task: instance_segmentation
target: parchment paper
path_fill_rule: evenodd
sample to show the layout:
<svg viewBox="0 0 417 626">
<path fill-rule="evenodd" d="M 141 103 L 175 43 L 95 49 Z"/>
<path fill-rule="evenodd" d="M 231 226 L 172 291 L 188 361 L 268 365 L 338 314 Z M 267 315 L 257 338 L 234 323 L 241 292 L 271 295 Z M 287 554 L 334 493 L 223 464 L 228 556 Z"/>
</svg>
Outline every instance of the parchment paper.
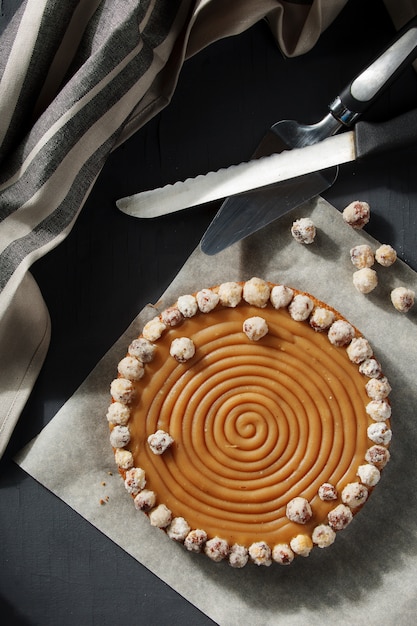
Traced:
<svg viewBox="0 0 417 626">
<path fill-rule="evenodd" d="M 375 291 L 366 296 L 357 292 L 352 283 L 353 266 L 348 251 L 355 245 L 368 242 L 376 248 L 378 244 L 363 231 L 356 231 L 344 223 L 339 212 L 320 198 L 288 214 L 273 225 L 213 257 L 206 256 L 197 248 L 158 303 L 159 310 L 174 302 L 178 296 L 228 280 L 244 280 L 257 276 L 308 291 L 336 308 L 361 330 L 373 345 L 393 388 L 390 398 L 393 405 L 391 459 L 375 492 L 348 528 L 338 535 L 334 545 L 322 551 L 316 547 L 308 558 L 297 557 L 290 567 L 273 564 L 270 568 L 251 565 L 236 571 L 226 563 L 213 563 L 204 556 L 190 554 L 161 531 L 151 527 L 143 514 L 136 512 L 116 470 L 109 442 L 106 412 L 110 400 L 109 387 L 129 343 L 140 331 L 144 322 L 156 314 L 153 306 L 146 307 L 71 398 L 42 432 L 17 457 L 21 467 L 220 625 L 328 625 L 336 623 L 378 625 L 412 623 L 417 609 L 417 500 L 415 495 L 417 476 L 416 454 L 417 446 L 417 388 L 415 381 L 417 354 L 417 309 L 405 315 L 397 312 L 390 303 L 389 293 L 394 286 L 405 285 L 417 291 L 417 275 L 399 260 L 390 268 L 376 267 L 380 283 Z M 310 247 L 295 242 L 289 233 L 293 220 L 304 215 L 312 217 L 318 229 L 316 241 Z M 104 505 L 99 502 L 107 496 L 109 501 Z"/>
</svg>

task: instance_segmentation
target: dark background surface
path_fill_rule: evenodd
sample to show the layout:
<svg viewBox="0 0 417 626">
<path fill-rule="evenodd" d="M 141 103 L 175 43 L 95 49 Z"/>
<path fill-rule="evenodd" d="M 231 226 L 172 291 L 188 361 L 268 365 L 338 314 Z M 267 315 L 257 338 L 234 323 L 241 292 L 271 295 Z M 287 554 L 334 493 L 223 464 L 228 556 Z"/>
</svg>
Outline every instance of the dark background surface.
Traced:
<svg viewBox="0 0 417 626">
<path fill-rule="evenodd" d="M 284 59 L 264 21 L 241 35 L 215 43 L 185 64 L 171 104 L 110 157 L 69 237 L 32 268 L 52 317 L 52 340 L 46 362 L 0 465 L 0 613 L 5 624 L 55 625 L 208 624 L 212 622 L 52 494 L 26 474 L 12 461 L 12 456 L 47 424 L 146 303 L 156 301 L 198 244 L 220 203 L 147 222 L 127 217 L 116 210 L 114 202 L 119 197 L 248 159 L 268 127 L 279 119 L 292 118 L 307 124 L 321 120 L 334 97 L 379 51 L 395 33 L 382 1 L 352 0 L 310 53 L 295 59 Z M 334 186 L 323 196 L 341 211 L 353 199 L 369 201 L 373 215 L 367 231 L 382 242 L 391 244 L 408 264 L 417 270 L 417 184 L 416 177 L 417 147 L 399 153 L 343 167 Z M 382 121 L 417 106 L 417 77 L 410 67 L 365 115 L 366 120 Z"/>
</svg>

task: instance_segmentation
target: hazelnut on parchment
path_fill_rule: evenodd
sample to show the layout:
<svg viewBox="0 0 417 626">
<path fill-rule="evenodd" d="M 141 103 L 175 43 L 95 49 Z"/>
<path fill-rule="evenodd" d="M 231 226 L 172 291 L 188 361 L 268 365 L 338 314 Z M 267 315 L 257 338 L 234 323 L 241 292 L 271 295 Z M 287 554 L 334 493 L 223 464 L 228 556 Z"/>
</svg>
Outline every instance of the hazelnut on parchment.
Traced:
<svg viewBox="0 0 417 626">
<path fill-rule="evenodd" d="M 351 203 L 343 210 L 342 215 L 343 218 L 346 223 L 356 229 L 361 229 L 369 222 L 370 218 L 370 207 L 368 203 L 363 201 L 355 201 Z"/>
</svg>

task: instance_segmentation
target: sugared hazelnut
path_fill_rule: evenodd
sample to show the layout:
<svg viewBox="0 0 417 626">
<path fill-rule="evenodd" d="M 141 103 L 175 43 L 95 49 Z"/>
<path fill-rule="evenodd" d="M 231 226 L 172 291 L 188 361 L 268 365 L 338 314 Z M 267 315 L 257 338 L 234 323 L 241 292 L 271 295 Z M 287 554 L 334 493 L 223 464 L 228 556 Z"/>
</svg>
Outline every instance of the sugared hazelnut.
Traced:
<svg viewBox="0 0 417 626">
<path fill-rule="evenodd" d="M 268 326 L 266 321 L 261 317 L 256 316 L 246 319 L 243 324 L 243 331 L 251 341 L 257 341 L 265 336 L 268 332 Z"/>
<path fill-rule="evenodd" d="M 187 295 L 183 295 L 179 297 L 177 302 L 177 306 L 181 314 L 186 318 L 192 317 L 197 313 L 198 307 L 196 299 L 193 295 Z"/>
<path fill-rule="evenodd" d="M 150 448 L 154 455 L 161 455 L 173 444 L 174 440 L 169 434 L 162 430 L 157 430 L 156 432 L 148 436 L 147 441 Z"/>
<path fill-rule="evenodd" d="M 259 541 L 254 543 L 250 545 L 248 552 L 251 559 L 256 565 L 270 566 L 272 562 L 271 554 L 271 550 L 269 546 L 263 541 Z"/>
<path fill-rule="evenodd" d="M 342 491 L 341 496 L 342 502 L 352 508 L 356 508 L 363 505 L 366 501 L 368 497 L 368 491 L 365 485 L 358 482 L 354 482 L 346 485 Z"/>
<path fill-rule="evenodd" d="M 290 544 L 291 550 L 296 554 L 303 557 L 308 557 L 313 547 L 313 543 L 310 537 L 306 535 L 301 534 L 291 539 Z"/>
<path fill-rule="evenodd" d="M 396 310 L 402 313 L 407 313 L 412 307 L 414 305 L 415 293 L 413 290 L 402 287 L 397 287 L 391 291 L 391 299 L 392 303 Z"/>
<path fill-rule="evenodd" d="M 243 290 L 243 297 L 245 301 L 252 305 L 257 307 L 264 308 L 269 300 L 270 292 L 270 288 L 266 281 L 256 277 L 254 277 L 244 283 Z"/>
<path fill-rule="evenodd" d="M 299 243 L 306 244 L 310 244 L 314 242 L 316 235 L 316 228 L 314 222 L 309 218 L 301 218 L 293 222 L 291 229 L 291 233 L 294 239 Z"/>
<path fill-rule="evenodd" d="M 130 440 L 130 432 L 127 426 L 120 425 L 116 425 L 110 432 L 110 443 L 113 448 L 122 448 L 128 444 Z"/>
<path fill-rule="evenodd" d="M 356 364 L 359 364 L 372 356 L 373 352 L 371 347 L 368 341 L 363 337 L 359 337 L 357 338 L 353 338 L 351 342 L 347 348 L 347 353 L 351 361 Z"/>
<path fill-rule="evenodd" d="M 294 293 L 292 289 L 284 285 L 275 285 L 272 289 L 270 295 L 270 300 L 272 305 L 275 309 L 284 308 L 288 306 L 291 301 L 293 297 Z"/>
<path fill-rule="evenodd" d="M 314 305 L 313 301 L 307 295 L 297 294 L 293 299 L 289 305 L 288 310 L 292 318 L 296 321 L 303 321 L 307 319 L 313 309 Z"/>
<path fill-rule="evenodd" d="M 214 537 L 206 542 L 204 549 L 205 554 L 211 559 L 215 562 L 219 562 L 227 557 L 229 553 L 229 546 L 227 541 L 223 539 L 218 537 Z"/>
<path fill-rule="evenodd" d="M 395 262 L 397 258 L 397 254 L 395 250 L 391 246 L 387 244 L 383 244 L 375 251 L 375 258 L 377 262 L 381 265 L 385 267 L 389 267 Z"/>
<path fill-rule="evenodd" d="M 376 422 L 385 421 L 391 417 L 391 407 L 389 403 L 385 398 L 381 400 L 373 400 L 368 403 L 366 407 L 366 411 L 371 418 Z"/>
<path fill-rule="evenodd" d="M 218 292 L 221 304 L 226 307 L 235 308 L 240 302 L 242 298 L 242 294 L 243 288 L 239 283 L 233 282 L 222 283 L 219 287 Z"/>
<path fill-rule="evenodd" d="M 361 229 L 369 222 L 370 218 L 370 207 L 368 203 L 363 201 L 354 201 L 349 204 L 342 212 L 342 216 L 345 222 L 351 226 L 356 229 Z"/>
<path fill-rule="evenodd" d="M 191 529 L 189 525 L 183 517 L 174 517 L 166 529 L 167 534 L 169 538 L 175 541 L 183 542 Z"/>
<path fill-rule="evenodd" d="M 310 325 L 314 330 L 319 331 L 323 331 L 328 329 L 334 321 L 335 317 L 334 313 L 329 309 L 322 307 L 316 307 L 310 317 L 309 321 Z"/>
<path fill-rule="evenodd" d="M 340 504 L 328 513 L 328 521 L 329 525 L 332 529 L 336 531 L 343 530 L 352 521 L 353 517 L 352 511 L 346 504 Z"/>
<path fill-rule="evenodd" d="M 324 483 L 319 487 L 318 492 L 319 498 L 323 501 L 329 501 L 336 500 L 338 496 L 336 488 L 331 484 L 329 483 Z"/>
<path fill-rule="evenodd" d="M 207 539 L 207 534 L 204 530 L 200 529 L 195 529 L 190 531 L 184 541 L 185 548 L 191 552 L 201 552 L 202 549 Z"/>
<path fill-rule="evenodd" d="M 296 497 L 288 502 L 286 509 L 286 515 L 289 520 L 301 524 L 305 524 L 311 519 L 312 515 L 312 510 L 310 504 L 306 498 L 300 497 Z"/>
<path fill-rule="evenodd" d="M 368 267 L 372 267 L 375 261 L 374 253 L 371 248 L 368 244 L 361 244 L 353 247 L 350 251 L 350 256 L 352 264 L 358 269 L 362 269 Z"/>
<path fill-rule="evenodd" d="M 143 363 L 136 358 L 131 356 L 127 356 L 121 360 L 118 365 L 118 371 L 121 376 L 126 379 L 134 381 L 138 381 L 143 377 L 144 373 L 144 368 Z"/>
<path fill-rule="evenodd" d="M 277 563 L 284 565 L 290 565 L 294 559 L 294 553 L 288 544 L 282 544 L 277 544 L 273 547 L 272 554 L 272 559 Z"/>
<path fill-rule="evenodd" d="M 235 544 L 230 548 L 229 557 L 229 563 L 231 567 L 237 568 L 241 568 L 245 566 L 248 561 L 249 556 L 248 553 L 248 549 L 244 546 L 239 544 Z"/>
<path fill-rule="evenodd" d="M 173 340 L 170 347 L 170 355 L 176 359 L 179 363 L 183 363 L 187 361 L 193 357 L 195 353 L 195 346 L 193 342 L 190 338 L 184 337 L 180 337 Z"/>
<path fill-rule="evenodd" d="M 336 538 L 336 534 L 334 530 L 330 526 L 322 524 L 314 528 L 312 535 L 312 539 L 315 544 L 320 548 L 324 548 L 329 546 L 333 544 Z"/>
<path fill-rule="evenodd" d="M 328 333 L 328 338 L 331 343 L 336 346 L 341 347 L 346 345 L 350 343 L 354 336 L 355 332 L 353 326 L 345 320 L 336 320 L 330 327 Z"/>
<path fill-rule="evenodd" d="M 352 280 L 354 286 L 360 293 L 367 294 L 374 290 L 377 286 L 378 282 L 378 277 L 376 271 L 370 268 L 366 267 L 354 272 Z"/>
<path fill-rule="evenodd" d="M 133 340 L 129 346 L 128 351 L 129 355 L 137 358 L 143 363 L 148 363 L 152 361 L 154 357 L 156 346 L 149 341 L 142 337 Z"/>
</svg>

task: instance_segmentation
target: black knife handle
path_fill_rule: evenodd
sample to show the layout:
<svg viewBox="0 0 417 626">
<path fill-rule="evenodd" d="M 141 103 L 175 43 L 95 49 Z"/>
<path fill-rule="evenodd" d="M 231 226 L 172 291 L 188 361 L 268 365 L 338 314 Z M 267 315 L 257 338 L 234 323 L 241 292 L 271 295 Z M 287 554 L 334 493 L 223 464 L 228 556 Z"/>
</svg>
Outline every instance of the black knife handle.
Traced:
<svg viewBox="0 0 417 626">
<path fill-rule="evenodd" d="M 365 157 L 374 156 L 384 152 L 406 147 L 411 145 L 417 142 L 417 109 L 412 110 L 393 119 L 383 123 L 358 122 L 355 127 L 355 137 L 356 157 L 359 159 Z"/>
<path fill-rule="evenodd" d="M 357 76 L 350 83 L 339 95 L 329 107 L 333 116 L 346 126 L 350 126 L 356 119 L 363 112 L 373 103 L 383 90 L 387 88 L 398 76 L 417 56 L 417 16 L 411 20 L 399 31 L 394 39 L 374 61 L 363 71 Z"/>
</svg>

